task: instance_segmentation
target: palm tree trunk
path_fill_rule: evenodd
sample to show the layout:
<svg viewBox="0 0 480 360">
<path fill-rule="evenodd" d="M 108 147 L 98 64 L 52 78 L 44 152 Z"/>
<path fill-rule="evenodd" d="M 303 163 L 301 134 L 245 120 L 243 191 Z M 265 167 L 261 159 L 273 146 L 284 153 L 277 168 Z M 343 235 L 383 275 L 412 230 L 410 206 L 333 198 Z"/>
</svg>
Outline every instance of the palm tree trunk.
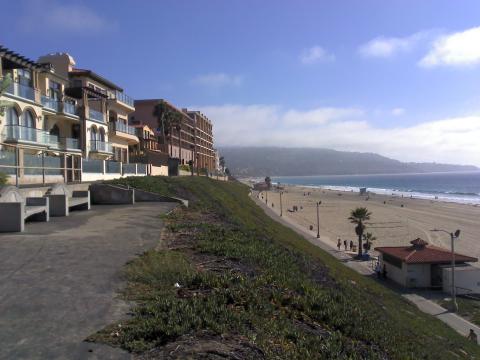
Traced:
<svg viewBox="0 0 480 360">
<path fill-rule="evenodd" d="M 170 138 L 169 143 L 170 141 L 170 157 L 173 157 L 173 137 L 172 126 L 170 126 L 169 130 Z"/>
<path fill-rule="evenodd" d="M 361 236 L 360 234 L 358 240 L 359 244 L 358 253 L 358 257 L 361 257 L 362 255 L 362 239 L 363 233 Z"/>
<path fill-rule="evenodd" d="M 181 146 L 181 128 L 178 132 L 179 142 L 179 156 L 180 162 L 181 164 L 181 159 L 182 155 L 181 150 L 182 149 Z"/>
</svg>

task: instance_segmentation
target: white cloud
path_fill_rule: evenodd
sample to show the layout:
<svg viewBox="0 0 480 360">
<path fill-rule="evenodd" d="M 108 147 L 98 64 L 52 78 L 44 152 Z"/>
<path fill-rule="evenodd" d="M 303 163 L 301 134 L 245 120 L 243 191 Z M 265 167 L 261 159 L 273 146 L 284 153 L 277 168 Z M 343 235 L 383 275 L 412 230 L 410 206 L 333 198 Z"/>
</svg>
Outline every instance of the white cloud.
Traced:
<svg viewBox="0 0 480 360">
<path fill-rule="evenodd" d="M 426 36 L 426 32 L 419 32 L 406 37 L 386 37 L 382 36 L 375 38 L 360 46 L 358 50 L 361 55 L 365 57 L 375 57 L 388 58 L 398 54 L 407 52 L 412 50 L 419 41 Z"/>
<path fill-rule="evenodd" d="M 330 121 L 352 118 L 357 118 L 363 116 L 363 111 L 359 109 L 349 108 L 339 108 L 327 107 L 307 111 L 289 110 L 283 114 L 281 120 L 285 125 L 294 126 L 304 126 L 325 124 Z"/>
<path fill-rule="evenodd" d="M 418 65 L 425 67 L 432 67 L 441 65 L 452 66 L 461 66 L 479 64 L 480 62 L 480 26 L 463 31 L 441 36 L 434 41 L 430 50 L 420 61 Z"/>
<path fill-rule="evenodd" d="M 204 86 L 217 88 L 227 86 L 238 86 L 242 85 L 243 81 L 243 77 L 239 75 L 230 75 L 223 73 L 211 73 L 209 74 L 205 74 L 196 76 L 191 82 L 195 84 Z"/>
<path fill-rule="evenodd" d="M 480 136 L 480 116 L 470 116 L 431 121 L 408 127 L 380 128 L 373 125 L 366 119 L 367 115 L 360 110 L 345 108 L 320 108 L 303 111 L 292 109 L 283 109 L 279 106 L 261 105 L 241 106 L 237 105 L 199 107 L 199 109 L 214 121 L 215 140 L 220 145 L 257 146 L 319 147 L 350 151 L 374 152 L 404 161 L 425 161 L 480 165 L 480 153 L 478 143 Z M 294 118 L 301 119 L 294 122 Z"/>
<path fill-rule="evenodd" d="M 304 64 L 312 64 L 320 62 L 326 62 L 333 61 L 335 60 L 335 56 L 327 51 L 323 48 L 320 46 L 314 46 L 312 47 L 304 50 L 300 56 L 300 61 Z"/>
<path fill-rule="evenodd" d="M 391 110 L 391 114 L 395 116 L 400 116 L 404 114 L 405 114 L 406 110 L 403 108 L 397 107 L 399 108 L 395 108 Z"/>
<path fill-rule="evenodd" d="M 31 0 L 26 3 L 26 10 L 20 22 L 22 25 L 22 30 L 30 32 L 47 31 L 55 31 L 61 33 L 65 32 L 69 33 L 90 34 L 117 28 L 117 23 L 106 19 L 88 7 L 78 4 L 64 4 L 50 0 Z"/>
</svg>

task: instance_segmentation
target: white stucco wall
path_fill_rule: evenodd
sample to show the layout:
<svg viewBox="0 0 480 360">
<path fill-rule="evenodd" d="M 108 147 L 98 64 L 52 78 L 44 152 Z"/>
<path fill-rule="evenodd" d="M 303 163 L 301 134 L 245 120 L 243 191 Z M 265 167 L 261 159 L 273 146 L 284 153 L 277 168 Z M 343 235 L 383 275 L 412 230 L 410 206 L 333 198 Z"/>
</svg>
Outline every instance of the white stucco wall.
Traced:
<svg viewBox="0 0 480 360">
<path fill-rule="evenodd" d="M 461 294 L 472 293 L 480 294 L 480 268 L 468 265 L 464 267 L 456 267 L 455 274 L 455 283 L 457 294 Z M 451 294 L 451 277 L 452 267 L 443 267 L 442 271 L 443 277 L 443 291 L 447 293 Z"/>
</svg>

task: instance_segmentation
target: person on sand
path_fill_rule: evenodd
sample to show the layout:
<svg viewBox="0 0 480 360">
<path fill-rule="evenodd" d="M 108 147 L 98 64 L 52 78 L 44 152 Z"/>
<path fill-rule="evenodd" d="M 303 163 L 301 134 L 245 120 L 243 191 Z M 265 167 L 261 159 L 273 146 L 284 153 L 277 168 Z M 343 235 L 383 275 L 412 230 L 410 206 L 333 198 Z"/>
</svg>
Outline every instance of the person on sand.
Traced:
<svg viewBox="0 0 480 360">
<path fill-rule="evenodd" d="M 346 252 L 347 250 L 347 240 L 344 240 L 344 248 Z"/>
<path fill-rule="evenodd" d="M 478 343 L 478 338 L 474 330 L 472 329 L 471 328 L 467 337 L 468 340 L 470 340 L 475 343 Z"/>
<path fill-rule="evenodd" d="M 338 238 L 337 245 L 338 250 L 340 251 L 341 249 L 341 240 L 342 239 Z"/>
<path fill-rule="evenodd" d="M 350 251 L 352 251 L 354 245 L 352 240 L 351 240 L 349 245 L 350 247 Z"/>
</svg>

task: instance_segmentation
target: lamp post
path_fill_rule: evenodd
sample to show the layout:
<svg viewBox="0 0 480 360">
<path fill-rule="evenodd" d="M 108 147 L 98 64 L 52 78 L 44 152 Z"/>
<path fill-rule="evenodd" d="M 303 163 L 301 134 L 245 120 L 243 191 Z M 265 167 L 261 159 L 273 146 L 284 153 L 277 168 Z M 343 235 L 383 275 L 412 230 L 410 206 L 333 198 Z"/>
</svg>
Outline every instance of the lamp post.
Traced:
<svg viewBox="0 0 480 360">
<path fill-rule="evenodd" d="M 320 206 L 322 202 L 320 201 L 318 202 L 316 202 L 317 218 L 317 238 L 320 238 L 319 225 L 319 204 Z"/>
<path fill-rule="evenodd" d="M 282 200 L 282 196 L 283 192 L 281 190 L 279 194 L 280 196 L 280 215 L 282 218 L 283 214 Z"/>
<path fill-rule="evenodd" d="M 453 306 L 453 312 L 457 312 L 458 310 L 458 305 L 456 299 L 455 275 L 455 261 L 454 244 L 454 240 L 458 239 L 460 234 L 460 230 L 456 230 L 455 232 L 449 232 L 445 230 L 441 229 L 434 229 L 430 231 L 437 232 L 443 232 L 449 235 L 450 235 L 451 241 L 451 252 L 452 260 L 451 258 L 452 273 L 451 290 L 452 294 Z"/>
</svg>

